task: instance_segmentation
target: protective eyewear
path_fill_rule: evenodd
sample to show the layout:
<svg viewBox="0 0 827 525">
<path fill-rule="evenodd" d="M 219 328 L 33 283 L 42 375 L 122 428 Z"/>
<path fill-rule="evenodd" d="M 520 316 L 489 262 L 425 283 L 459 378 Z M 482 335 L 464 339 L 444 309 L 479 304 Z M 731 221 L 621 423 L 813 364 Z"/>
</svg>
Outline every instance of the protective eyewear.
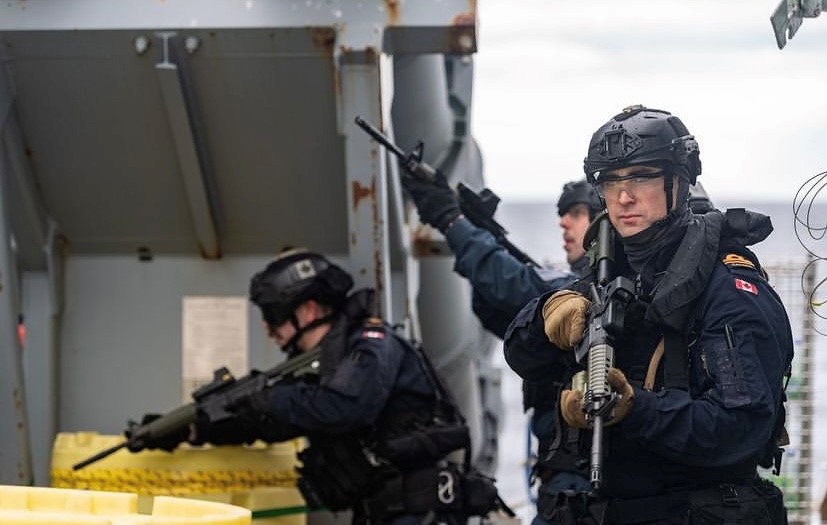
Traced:
<svg viewBox="0 0 827 525">
<path fill-rule="evenodd" d="M 603 198 L 609 200 L 616 200 L 619 198 L 621 191 L 625 191 L 631 196 L 635 196 L 643 192 L 654 189 L 662 185 L 662 180 L 665 172 L 660 172 L 656 173 L 637 173 L 620 177 L 611 177 L 597 181 L 597 192 Z"/>
</svg>

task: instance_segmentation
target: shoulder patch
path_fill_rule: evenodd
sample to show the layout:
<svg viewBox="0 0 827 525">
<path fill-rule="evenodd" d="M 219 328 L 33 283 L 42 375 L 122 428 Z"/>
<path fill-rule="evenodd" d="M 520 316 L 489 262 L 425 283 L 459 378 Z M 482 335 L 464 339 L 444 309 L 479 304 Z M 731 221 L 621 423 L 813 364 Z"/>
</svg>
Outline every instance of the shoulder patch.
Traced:
<svg viewBox="0 0 827 525">
<path fill-rule="evenodd" d="M 727 267 L 735 267 L 748 268 L 754 270 L 756 270 L 754 263 L 745 257 L 734 253 L 726 254 L 722 261 Z"/>
<path fill-rule="evenodd" d="M 757 286 L 747 281 L 740 279 L 735 278 L 735 285 L 736 289 L 742 290 L 753 294 L 757 296 L 758 294 L 758 290 Z"/>
<path fill-rule="evenodd" d="M 362 333 L 362 337 L 369 339 L 384 339 L 385 335 L 383 331 L 376 329 L 367 328 Z"/>
</svg>

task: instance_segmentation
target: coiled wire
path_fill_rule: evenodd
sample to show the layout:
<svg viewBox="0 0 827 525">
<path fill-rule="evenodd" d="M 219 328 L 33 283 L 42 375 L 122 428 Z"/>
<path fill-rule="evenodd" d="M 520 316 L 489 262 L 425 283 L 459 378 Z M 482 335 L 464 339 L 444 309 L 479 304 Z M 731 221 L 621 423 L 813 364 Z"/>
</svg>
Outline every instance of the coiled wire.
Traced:
<svg viewBox="0 0 827 525">
<path fill-rule="evenodd" d="M 797 191 L 793 200 L 794 230 L 796 237 L 811 259 L 804 268 L 801 275 L 801 287 L 803 294 L 807 297 L 808 307 L 815 315 L 822 319 L 827 319 L 822 308 L 827 303 L 827 299 L 820 298 L 825 292 L 821 289 L 827 282 L 827 277 L 821 278 L 809 290 L 806 277 L 808 271 L 815 271 L 817 264 L 827 260 L 823 248 L 816 248 L 816 243 L 824 238 L 827 233 L 827 217 L 818 217 L 815 208 L 816 202 L 820 195 L 827 185 L 827 171 L 823 171 L 805 181 Z M 814 329 L 822 335 L 827 335 L 816 328 Z"/>
</svg>

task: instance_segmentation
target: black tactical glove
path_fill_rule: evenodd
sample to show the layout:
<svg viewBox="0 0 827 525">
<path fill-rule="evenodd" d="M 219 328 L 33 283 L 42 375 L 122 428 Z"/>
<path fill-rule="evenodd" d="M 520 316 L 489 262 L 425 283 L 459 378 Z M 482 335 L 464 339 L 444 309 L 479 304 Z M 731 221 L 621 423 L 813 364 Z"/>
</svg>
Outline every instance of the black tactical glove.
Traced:
<svg viewBox="0 0 827 525">
<path fill-rule="evenodd" d="M 257 439 L 265 439 L 267 427 L 272 424 L 267 415 L 269 411 L 271 389 L 266 387 L 266 377 L 262 374 L 257 377 L 258 386 L 253 386 L 251 394 L 235 401 L 225 408 L 233 416 L 216 423 L 210 422 L 205 414 L 200 411 L 189 438 L 190 444 L 199 445 L 210 443 L 216 445 L 250 444 Z"/>
<path fill-rule="evenodd" d="M 133 439 L 137 431 L 140 427 L 148 424 L 162 416 L 161 414 L 151 413 L 147 413 L 142 418 L 141 422 L 129 421 L 125 434 L 127 438 L 128 442 L 127 448 L 133 452 L 139 452 L 145 449 L 159 449 L 171 452 L 181 443 L 188 440 L 189 432 L 189 427 L 185 426 L 173 432 L 160 436 L 144 436 L 137 440 Z"/>
<path fill-rule="evenodd" d="M 226 419 L 219 423 L 210 423 L 204 416 L 199 416 L 190 433 L 188 440 L 190 444 L 197 445 L 202 445 L 208 443 L 215 445 L 232 445 L 249 444 L 257 439 L 257 435 L 256 422 L 246 418 L 238 417 L 234 417 Z"/>
<path fill-rule="evenodd" d="M 402 177 L 402 184 L 414 202 L 422 222 L 429 224 L 443 232 L 448 228 L 461 213 L 455 193 L 449 186 L 445 177 L 441 172 L 437 171 L 436 176 L 432 182 L 423 178 L 407 175 Z"/>
</svg>

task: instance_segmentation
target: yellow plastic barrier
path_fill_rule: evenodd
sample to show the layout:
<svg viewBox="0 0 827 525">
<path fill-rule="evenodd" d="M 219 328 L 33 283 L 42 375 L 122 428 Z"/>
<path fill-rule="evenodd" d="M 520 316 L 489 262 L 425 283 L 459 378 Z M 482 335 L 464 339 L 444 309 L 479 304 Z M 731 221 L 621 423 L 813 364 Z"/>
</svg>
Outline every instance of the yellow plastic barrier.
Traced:
<svg viewBox="0 0 827 525">
<path fill-rule="evenodd" d="M 247 509 L 227 504 L 162 496 L 155 497 L 150 514 L 138 514 L 138 495 L 125 493 L 34 487 L 0 486 L 0 525 L 214 525 L 250 525 L 252 513 Z"/>
<path fill-rule="evenodd" d="M 98 462 L 77 471 L 71 469 L 72 465 L 98 452 L 121 442 L 124 437 L 98 434 L 94 432 L 58 433 L 52 452 L 51 486 L 55 487 L 125 492 L 132 492 L 142 496 L 138 502 L 138 510 L 145 511 L 144 496 L 180 496 L 242 506 L 253 511 L 253 520 L 256 525 L 304 525 L 306 511 L 303 500 L 295 485 L 296 481 L 297 451 L 303 445 L 301 440 L 272 445 L 257 443 L 251 446 L 203 447 L 181 446 L 172 453 L 157 450 L 145 451 L 135 454 L 121 450 Z"/>
</svg>

